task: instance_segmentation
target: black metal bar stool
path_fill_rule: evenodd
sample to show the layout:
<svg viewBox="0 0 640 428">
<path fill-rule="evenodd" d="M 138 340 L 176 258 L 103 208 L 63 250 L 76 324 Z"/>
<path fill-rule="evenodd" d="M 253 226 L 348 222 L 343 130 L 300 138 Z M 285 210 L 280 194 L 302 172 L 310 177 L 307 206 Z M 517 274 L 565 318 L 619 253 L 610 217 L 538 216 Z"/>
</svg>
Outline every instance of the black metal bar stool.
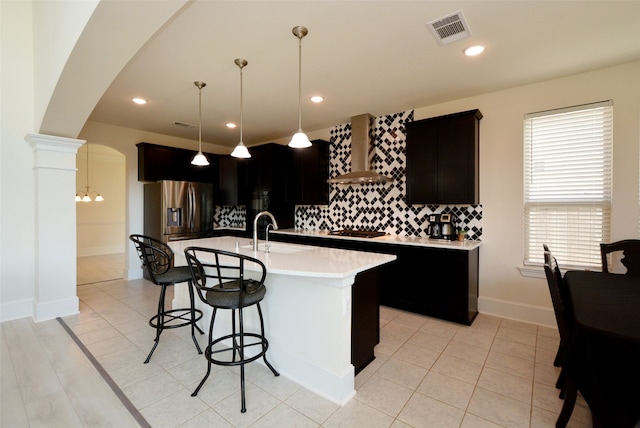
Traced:
<svg viewBox="0 0 640 428">
<path fill-rule="evenodd" d="M 264 322 L 260 304 L 266 293 L 264 282 L 266 275 L 266 268 L 260 260 L 233 252 L 199 247 L 187 247 L 184 252 L 192 275 L 192 281 L 202 301 L 213 307 L 209 331 L 209 343 L 205 351 L 205 356 L 208 362 L 207 372 L 191 396 L 196 396 L 210 374 L 212 364 L 227 366 L 240 366 L 241 386 L 241 413 L 246 412 L 245 397 L 245 384 L 244 365 L 261 357 L 276 377 L 280 375 L 266 359 L 268 344 L 264 331 Z M 214 338 L 213 331 L 217 309 L 231 309 L 232 330 L 230 334 Z M 243 323 L 243 309 L 255 305 L 259 316 L 260 326 L 260 333 L 246 332 Z M 245 279 L 245 265 L 250 263 L 258 268 L 259 280 Z M 215 347 L 225 341 L 231 343 L 230 347 Z M 236 330 L 236 313 L 238 321 L 238 330 Z"/>
<path fill-rule="evenodd" d="M 190 325 L 192 338 L 199 354 L 203 354 L 195 337 L 195 328 L 202 334 L 204 333 L 195 323 L 202 318 L 202 311 L 194 308 L 194 295 L 191 272 L 189 266 L 173 267 L 174 255 L 172 250 L 164 243 L 148 236 L 132 234 L 129 238 L 134 243 L 143 266 L 147 271 L 153 283 L 161 287 L 157 313 L 149 320 L 149 324 L 156 329 L 155 342 L 144 363 L 148 363 L 159 342 L 160 336 L 163 330 L 177 328 Z M 165 310 L 165 297 L 167 287 L 183 282 L 188 282 L 188 286 L 190 301 L 190 307 Z"/>
</svg>

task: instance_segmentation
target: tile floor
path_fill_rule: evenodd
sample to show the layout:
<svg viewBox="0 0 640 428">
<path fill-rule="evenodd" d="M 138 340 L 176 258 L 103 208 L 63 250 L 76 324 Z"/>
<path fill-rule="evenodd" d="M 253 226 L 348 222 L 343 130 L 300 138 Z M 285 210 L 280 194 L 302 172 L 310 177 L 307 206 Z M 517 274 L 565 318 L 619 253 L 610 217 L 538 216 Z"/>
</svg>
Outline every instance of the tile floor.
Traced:
<svg viewBox="0 0 640 428">
<path fill-rule="evenodd" d="M 553 427 L 562 404 L 554 385 L 559 370 L 551 365 L 559 342 L 556 330 L 480 314 L 471 328 L 385 307 L 381 311 L 381 342 L 376 348 L 377 359 L 356 377 L 356 397 L 342 408 L 282 377 L 275 378 L 261 363 L 247 365 L 247 413 L 239 412 L 239 375 L 237 370 L 217 367 L 197 397 L 189 396 L 205 372 L 205 359 L 196 353 L 188 329 L 165 331 L 150 363 L 142 364 L 152 344 L 153 332 L 146 321 L 155 313 L 159 288 L 144 280 L 99 281 L 77 287 L 81 303 L 80 313 L 63 319 L 127 398 L 123 404 L 56 320 L 35 324 L 30 318 L 2 323 L 0 345 L 2 427 L 144 426 L 163 427 L 417 427 Z M 580 396 L 568 426 L 591 427 L 589 410 Z M 144 419 L 135 419 L 125 407 L 127 400 Z M 198 335 L 204 348 L 205 339 Z"/>
</svg>

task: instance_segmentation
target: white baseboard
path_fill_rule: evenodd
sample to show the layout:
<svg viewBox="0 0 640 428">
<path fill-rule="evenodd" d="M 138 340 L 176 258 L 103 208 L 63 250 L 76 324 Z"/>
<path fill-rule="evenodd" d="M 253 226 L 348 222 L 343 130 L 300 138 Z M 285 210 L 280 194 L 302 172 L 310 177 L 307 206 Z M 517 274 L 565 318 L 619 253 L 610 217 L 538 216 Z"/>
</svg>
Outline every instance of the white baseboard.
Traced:
<svg viewBox="0 0 640 428">
<path fill-rule="evenodd" d="M 68 298 L 53 301 L 37 302 L 34 301 L 33 316 L 35 321 L 38 322 L 45 321 L 56 318 L 79 313 L 79 300 L 77 296 L 73 296 Z"/>
<path fill-rule="evenodd" d="M 125 248 L 121 245 L 110 245 L 112 246 L 107 246 L 84 248 L 77 248 L 77 257 L 93 256 L 100 255 L 112 254 L 125 253 Z"/>
<path fill-rule="evenodd" d="M 555 316 L 553 309 L 545 307 L 530 305 L 503 300 L 484 297 L 478 297 L 478 309 L 480 313 L 488 314 L 519 321 L 553 328 L 557 328 Z"/>
<path fill-rule="evenodd" d="M 23 318 L 29 317 L 33 315 L 33 298 L 29 298 L 27 299 L 17 300 L 6 302 L 2 302 L 0 305 L 0 322 L 10 321 Z"/>
</svg>

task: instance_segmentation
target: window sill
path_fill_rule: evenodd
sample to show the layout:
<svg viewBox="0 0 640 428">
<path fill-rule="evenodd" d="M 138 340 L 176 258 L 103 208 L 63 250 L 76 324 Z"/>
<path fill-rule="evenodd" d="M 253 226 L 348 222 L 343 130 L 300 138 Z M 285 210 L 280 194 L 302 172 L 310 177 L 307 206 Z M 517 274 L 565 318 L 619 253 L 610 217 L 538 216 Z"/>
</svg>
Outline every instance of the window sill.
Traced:
<svg viewBox="0 0 640 428">
<path fill-rule="evenodd" d="M 546 275 L 543 266 L 517 266 L 518 269 L 523 277 L 529 277 L 533 278 L 546 279 Z"/>
</svg>

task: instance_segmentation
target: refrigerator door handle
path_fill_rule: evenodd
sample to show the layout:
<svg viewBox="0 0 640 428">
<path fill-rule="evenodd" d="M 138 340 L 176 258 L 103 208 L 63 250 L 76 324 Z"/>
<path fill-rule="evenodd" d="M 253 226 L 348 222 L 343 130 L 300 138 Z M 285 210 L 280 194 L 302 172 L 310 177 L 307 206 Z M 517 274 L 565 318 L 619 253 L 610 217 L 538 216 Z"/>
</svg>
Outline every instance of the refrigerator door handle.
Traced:
<svg viewBox="0 0 640 428">
<path fill-rule="evenodd" d="M 188 225 L 191 232 L 193 232 L 195 225 L 195 211 L 196 207 L 195 194 L 195 190 L 193 184 L 189 182 L 188 195 L 188 204 L 189 210 Z"/>
</svg>

